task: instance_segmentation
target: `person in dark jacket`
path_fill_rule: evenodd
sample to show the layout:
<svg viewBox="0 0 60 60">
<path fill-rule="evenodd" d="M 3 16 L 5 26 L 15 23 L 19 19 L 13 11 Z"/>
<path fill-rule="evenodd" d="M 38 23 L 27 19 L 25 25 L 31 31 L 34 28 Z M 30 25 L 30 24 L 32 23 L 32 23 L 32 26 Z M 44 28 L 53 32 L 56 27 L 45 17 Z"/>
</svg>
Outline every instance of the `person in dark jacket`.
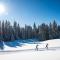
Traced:
<svg viewBox="0 0 60 60">
<path fill-rule="evenodd" d="M 47 43 L 45 48 L 48 49 L 48 43 Z"/>
<path fill-rule="evenodd" d="M 36 48 L 37 52 L 38 51 L 38 47 L 39 45 L 37 43 Z"/>
</svg>

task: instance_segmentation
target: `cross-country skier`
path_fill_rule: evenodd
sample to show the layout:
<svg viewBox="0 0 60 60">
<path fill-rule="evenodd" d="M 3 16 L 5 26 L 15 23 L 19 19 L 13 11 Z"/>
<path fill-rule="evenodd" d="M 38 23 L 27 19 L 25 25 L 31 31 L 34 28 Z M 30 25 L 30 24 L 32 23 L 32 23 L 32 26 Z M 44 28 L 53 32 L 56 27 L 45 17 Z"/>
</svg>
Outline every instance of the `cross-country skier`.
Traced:
<svg viewBox="0 0 60 60">
<path fill-rule="evenodd" d="M 37 52 L 38 51 L 38 47 L 39 45 L 37 43 L 36 48 Z"/>
<path fill-rule="evenodd" d="M 47 43 L 45 48 L 48 49 L 48 43 Z"/>
</svg>

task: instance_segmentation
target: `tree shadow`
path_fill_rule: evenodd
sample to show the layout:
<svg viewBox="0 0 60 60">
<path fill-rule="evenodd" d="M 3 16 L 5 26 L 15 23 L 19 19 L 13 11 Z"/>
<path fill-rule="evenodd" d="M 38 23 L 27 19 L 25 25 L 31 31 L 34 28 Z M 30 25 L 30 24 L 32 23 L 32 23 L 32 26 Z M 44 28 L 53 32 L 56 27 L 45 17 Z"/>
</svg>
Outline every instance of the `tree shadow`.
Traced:
<svg viewBox="0 0 60 60">
<path fill-rule="evenodd" d="M 12 47 L 18 48 L 16 47 L 19 46 L 21 47 L 23 44 L 19 42 L 21 41 L 13 41 L 11 42 L 5 42 L 5 45 Z"/>
<path fill-rule="evenodd" d="M 4 42 L 2 41 L 0 41 L 0 50 L 3 50 L 4 48 Z"/>
</svg>

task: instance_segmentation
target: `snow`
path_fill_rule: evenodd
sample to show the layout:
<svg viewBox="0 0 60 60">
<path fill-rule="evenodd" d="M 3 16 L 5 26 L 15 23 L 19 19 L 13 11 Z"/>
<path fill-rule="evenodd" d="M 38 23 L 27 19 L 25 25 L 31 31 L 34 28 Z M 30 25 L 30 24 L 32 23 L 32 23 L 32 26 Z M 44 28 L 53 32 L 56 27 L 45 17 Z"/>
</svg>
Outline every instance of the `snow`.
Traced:
<svg viewBox="0 0 60 60">
<path fill-rule="evenodd" d="M 37 41 L 38 44 L 39 46 L 38 45 L 39 49 L 38 51 L 35 50 L 36 44 L 35 44 L 31 43 L 33 44 L 25 43 L 21 46 L 11 47 L 5 44 L 4 45 L 4 49 L 2 52 L 0 49 L 0 60 L 60 60 L 60 39 L 52 39 L 54 40 L 49 40 L 41 42 L 38 43 Z M 47 44 L 48 42 L 49 46 L 48 50 L 46 49 L 45 48 L 46 42 Z M 11 43 L 11 42 L 10 41 L 10 43 Z"/>
<path fill-rule="evenodd" d="M 28 44 L 30 43 L 21 43 L 20 42 L 21 46 L 18 45 L 14 47 L 10 47 L 9 45 L 4 44 L 4 50 L 2 51 L 11 51 L 14 50 L 12 51 L 16 50 L 20 50 L 31 49 L 35 49 L 36 45 L 36 44 L 32 43 Z M 41 42 L 38 42 L 36 43 L 40 46 L 37 46 L 41 49 L 44 49 L 46 45 L 47 42 L 49 45 L 49 49 L 52 48 L 60 48 L 60 39 L 52 39 L 54 40 L 49 40 Z M 14 43 L 10 42 L 9 43 L 12 45 Z M 15 41 L 14 44 L 16 43 Z M 8 42 L 7 42 L 7 43 L 8 43 Z"/>
<path fill-rule="evenodd" d="M 31 51 L 30 52 L 26 51 L 28 52 L 20 52 L 9 54 L 0 55 L 0 60 L 60 60 L 60 51 L 47 51 L 49 52 L 45 51 L 33 51 L 35 52 Z"/>
</svg>

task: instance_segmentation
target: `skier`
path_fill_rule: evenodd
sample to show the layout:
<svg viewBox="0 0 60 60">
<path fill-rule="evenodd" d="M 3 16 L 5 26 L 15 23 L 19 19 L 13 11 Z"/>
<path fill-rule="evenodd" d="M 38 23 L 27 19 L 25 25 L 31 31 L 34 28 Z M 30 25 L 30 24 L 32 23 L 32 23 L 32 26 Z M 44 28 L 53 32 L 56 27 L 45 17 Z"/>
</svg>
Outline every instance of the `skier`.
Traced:
<svg viewBox="0 0 60 60">
<path fill-rule="evenodd" d="M 36 48 L 37 52 L 38 51 L 38 47 L 39 45 L 37 43 Z"/>
<path fill-rule="evenodd" d="M 45 48 L 48 49 L 48 43 L 47 43 Z"/>
</svg>

